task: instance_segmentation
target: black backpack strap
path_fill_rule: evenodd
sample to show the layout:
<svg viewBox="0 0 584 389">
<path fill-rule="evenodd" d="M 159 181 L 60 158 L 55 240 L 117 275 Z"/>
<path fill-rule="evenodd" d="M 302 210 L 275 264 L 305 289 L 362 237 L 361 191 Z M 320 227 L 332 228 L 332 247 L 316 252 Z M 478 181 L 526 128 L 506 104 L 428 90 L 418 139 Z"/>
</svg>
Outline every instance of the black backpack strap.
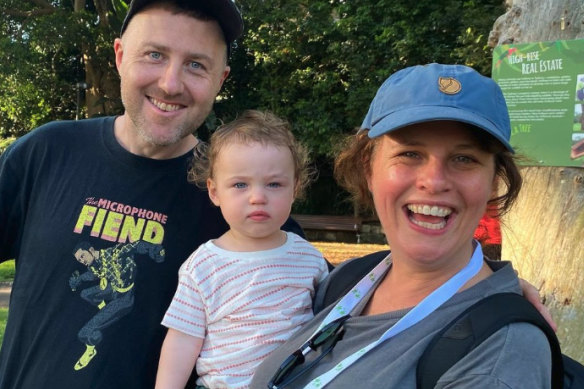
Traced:
<svg viewBox="0 0 584 389">
<path fill-rule="evenodd" d="M 354 286 L 370 271 L 389 254 L 389 250 L 372 253 L 359 258 L 355 258 L 342 264 L 336 269 L 332 271 L 325 281 L 322 282 L 317 288 L 313 302 L 313 310 L 315 314 L 336 301 L 341 297 L 350 291 L 350 289 Z"/>
<path fill-rule="evenodd" d="M 498 293 L 481 300 L 467 309 L 452 321 L 433 338 L 418 362 L 416 374 L 418 389 L 434 388 L 439 378 L 452 366 L 491 335 L 506 325 L 517 322 L 526 322 L 537 326 L 544 332 L 549 341 L 552 355 L 552 388 L 563 388 L 563 364 L 561 351 L 558 340 L 554 332 L 541 315 L 523 296 L 513 293 Z"/>
<path fill-rule="evenodd" d="M 578 362 L 571 358 L 566 355 L 562 355 L 563 357 L 564 375 L 564 389 L 584 389 L 584 366 Z"/>
</svg>

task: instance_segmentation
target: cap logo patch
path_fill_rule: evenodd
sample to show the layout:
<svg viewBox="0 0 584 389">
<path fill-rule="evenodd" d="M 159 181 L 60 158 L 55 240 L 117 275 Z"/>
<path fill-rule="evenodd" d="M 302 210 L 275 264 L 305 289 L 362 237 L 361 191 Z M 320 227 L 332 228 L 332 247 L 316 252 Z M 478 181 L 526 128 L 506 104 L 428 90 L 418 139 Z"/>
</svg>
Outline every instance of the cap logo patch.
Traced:
<svg viewBox="0 0 584 389">
<path fill-rule="evenodd" d="M 453 95 L 458 93 L 461 91 L 462 87 L 459 81 L 454 78 L 450 77 L 439 77 L 438 82 L 439 86 L 439 90 L 444 93 L 449 95 Z"/>
</svg>

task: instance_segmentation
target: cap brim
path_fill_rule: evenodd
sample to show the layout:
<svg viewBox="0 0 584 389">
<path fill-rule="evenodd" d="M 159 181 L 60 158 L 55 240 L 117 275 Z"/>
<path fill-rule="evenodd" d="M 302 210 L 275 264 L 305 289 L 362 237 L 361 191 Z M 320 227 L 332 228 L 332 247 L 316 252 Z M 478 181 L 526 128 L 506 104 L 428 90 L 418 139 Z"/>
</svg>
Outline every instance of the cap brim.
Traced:
<svg viewBox="0 0 584 389">
<path fill-rule="evenodd" d="M 482 129 L 500 141 L 512 154 L 514 150 L 507 140 L 501 137 L 495 124 L 481 116 L 462 109 L 446 106 L 417 106 L 410 108 L 404 109 L 387 115 L 370 126 L 368 134 L 370 138 L 374 138 L 410 125 L 426 122 L 448 120 L 457 121 L 470 124 Z"/>
</svg>

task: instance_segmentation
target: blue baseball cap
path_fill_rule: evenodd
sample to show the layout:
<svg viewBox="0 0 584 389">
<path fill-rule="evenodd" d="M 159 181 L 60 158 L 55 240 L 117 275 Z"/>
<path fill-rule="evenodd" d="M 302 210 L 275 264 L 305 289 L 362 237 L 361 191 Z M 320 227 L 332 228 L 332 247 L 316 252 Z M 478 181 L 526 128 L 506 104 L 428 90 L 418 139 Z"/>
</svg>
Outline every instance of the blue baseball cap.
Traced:
<svg viewBox="0 0 584 389">
<path fill-rule="evenodd" d="M 432 121 L 449 120 L 467 123 L 484 130 L 502 143 L 511 152 L 515 152 L 509 142 L 510 136 L 510 122 L 507 106 L 502 91 L 495 81 L 480 74 L 472 68 L 461 65 L 446 65 L 433 63 L 426 65 L 419 65 L 403 69 L 390 76 L 378 90 L 360 128 L 369 130 L 368 135 L 373 138 L 413 124 Z"/>
</svg>

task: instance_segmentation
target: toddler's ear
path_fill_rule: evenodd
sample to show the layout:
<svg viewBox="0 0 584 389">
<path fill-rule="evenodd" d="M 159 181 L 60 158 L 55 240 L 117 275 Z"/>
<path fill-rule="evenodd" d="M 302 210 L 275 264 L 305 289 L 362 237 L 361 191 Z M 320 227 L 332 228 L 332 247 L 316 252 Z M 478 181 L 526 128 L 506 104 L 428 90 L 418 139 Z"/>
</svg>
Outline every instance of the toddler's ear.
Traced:
<svg viewBox="0 0 584 389">
<path fill-rule="evenodd" d="M 217 196 L 216 184 L 211 178 L 207 179 L 207 184 L 208 194 L 210 199 L 213 203 L 214 205 L 219 206 L 219 200 Z"/>
</svg>

